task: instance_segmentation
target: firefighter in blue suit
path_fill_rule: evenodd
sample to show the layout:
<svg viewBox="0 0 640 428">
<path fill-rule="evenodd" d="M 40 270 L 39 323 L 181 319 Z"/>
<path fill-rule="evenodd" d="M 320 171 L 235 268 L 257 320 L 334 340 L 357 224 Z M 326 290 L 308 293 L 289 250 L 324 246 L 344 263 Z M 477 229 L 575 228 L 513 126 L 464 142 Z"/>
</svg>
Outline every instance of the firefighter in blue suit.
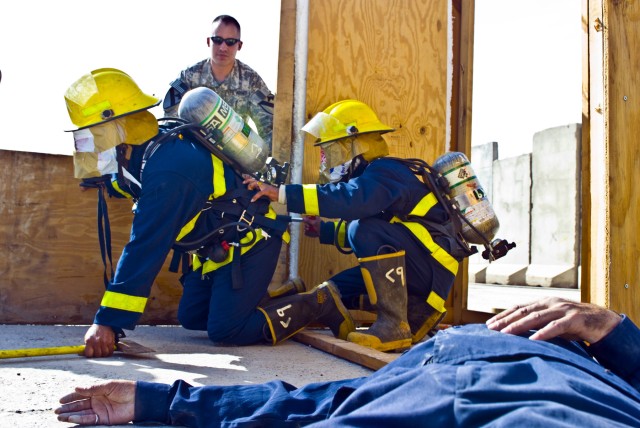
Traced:
<svg viewBox="0 0 640 428">
<path fill-rule="evenodd" d="M 192 386 L 181 380 L 172 385 L 130 381 L 115 381 L 76 390 L 61 399 L 62 406 L 56 410 L 60 421 L 89 425 L 152 422 L 190 427 L 249 426 L 272 427 L 306 426 L 321 427 L 512 427 L 640 427 L 640 331 L 626 316 L 592 305 L 553 298 L 510 310 L 489 321 L 487 326 L 474 324 L 446 329 L 427 341 L 419 344 L 385 367 L 367 377 L 309 384 L 298 388 L 278 380 L 258 385 Z M 533 335 L 528 329 L 538 329 Z"/>
<path fill-rule="evenodd" d="M 439 322 L 445 314 L 445 303 L 465 250 L 457 239 L 453 224 L 447 212 L 435 196 L 402 159 L 388 157 L 388 147 L 382 135 L 394 130 L 381 122 L 369 106 L 357 100 L 344 100 L 330 106 L 309 121 L 302 129 L 315 137 L 322 151 L 321 184 L 282 186 L 278 189 L 250 178 L 245 181 L 251 189 L 261 189 L 254 199 L 265 195 L 272 201 L 286 204 L 289 211 L 308 215 L 342 219 L 338 222 L 322 222 L 319 235 L 321 241 L 352 249 L 360 265 L 344 271 L 329 279 L 338 286 L 347 309 L 375 309 L 378 318 L 367 331 L 352 332 L 347 336 L 349 341 L 384 351 L 402 350 L 423 339 Z"/>
<path fill-rule="evenodd" d="M 71 120 L 79 128 L 74 131 L 75 149 L 74 158 L 75 176 L 89 181 L 101 188 L 107 187 L 110 194 L 133 198 L 135 205 L 130 240 L 124 248 L 112 279 L 108 284 L 92 325 L 85 335 L 85 356 L 90 357 L 108 356 L 113 353 L 117 335 L 124 329 L 134 329 L 146 306 L 154 280 L 174 246 L 193 253 L 191 266 L 182 278 L 183 293 L 178 310 L 178 320 L 187 329 L 206 331 L 213 342 L 246 345 L 268 340 L 274 344 L 285 339 L 312 321 L 327 324 L 338 335 L 345 337 L 353 328 L 353 323 L 333 284 L 323 284 L 308 292 L 286 297 L 260 305 L 276 267 L 283 239 L 288 240 L 286 221 L 280 221 L 266 200 L 250 202 L 254 192 L 247 189 L 240 174 L 189 134 L 164 132 L 148 109 L 158 104 L 159 100 L 143 93 L 130 76 L 117 69 L 106 68 L 93 71 L 74 82 L 66 92 L 65 99 Z M 282 306 L 289 304 L 305 314 L 275 337 L 269 328 Z M 251 225 L 242 222 L 243 214 L 254 219 Z"/>
</svg>

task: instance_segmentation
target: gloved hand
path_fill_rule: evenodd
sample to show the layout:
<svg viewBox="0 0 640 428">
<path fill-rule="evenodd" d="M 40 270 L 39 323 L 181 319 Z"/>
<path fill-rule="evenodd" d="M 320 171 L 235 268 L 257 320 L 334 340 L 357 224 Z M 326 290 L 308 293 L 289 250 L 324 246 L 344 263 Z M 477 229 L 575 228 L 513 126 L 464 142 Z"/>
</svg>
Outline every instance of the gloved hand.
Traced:
<svg viewBox="0 0 640 428">
<path fill-rule="evenodd" d="M 313 216 L 303 216 L 304 230 L 304 235 L 311 237 L 319 237 L 320 233 L 320 229 L 321 221 L 319 217 Z"/>
</svg>

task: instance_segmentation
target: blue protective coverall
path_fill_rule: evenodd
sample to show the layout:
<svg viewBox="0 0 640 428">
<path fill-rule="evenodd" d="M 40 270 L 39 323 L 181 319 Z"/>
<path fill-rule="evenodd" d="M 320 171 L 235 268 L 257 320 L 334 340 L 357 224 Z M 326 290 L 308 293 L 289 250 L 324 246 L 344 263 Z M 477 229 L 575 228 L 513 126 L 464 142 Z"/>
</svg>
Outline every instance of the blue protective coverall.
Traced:
<svg viewBox="0 0 640 428">
<path fill-rule="evenodd" d="M 410 310 L 423 312 L 435 310 L 444 314 L 446 300 L 458 270 L 459 262 L 464 255 L 460 253 L 460 246 L 452 237 L 441 232 L 443 225 L 453 228 L 448 214 L 430 191 L 405 164 L 394 158 L 384 157 L 371 161 L 362 171 L 356 172 L 348 182 L 332 183 L 321 185 L 289 185 L 285 186 L 287 207 L 289 211 L 303 214 L 342 219 L 348 222 L 345 230 L 328 221 L 321 225 L 320 238 L 321 243 L 333 243 L 337 233 L 339 245 L 351 248 L 358 259 L 378 255 L 381 247 L 392 246 L 396 251 L 405 250 L 406 276 Z M 366 289 L 359 266 L 337 273 L 332 279 L 339 288 L 344 302 L 348 308 L 357 309 L 362 295 L 366 295 Z M 417 307 L 413 307 L 413 302 L 419 302 Z"/>
<path fill-rule="evenodd" d="M 236 426 L 285 427 L 311 424 L 315 427 L 351 426 L 356 427 L 473 427 L 484 426 L 525 427 L 640 427 L 640 330 L 624 315 L 623 320 L 604 340 L 589 346 L 559 339 L 543 342 L 493 331 L 479 324 L 451 328 L 441 331 L 434 337 L 413 347 L 399 358 L 368 377 L 310 384 L 300 388 L 278 381 L 257 385 L 193 387 L 179 380 L 172 385 L 137 382 L 135 421 L 152 421 L 191 427 L 227 427 Z"/>
<path fill-rule="evenodd" d="M 130 237 L 118 262 L 113 279 L 109 284 L 94 319 L 94 323 L 118 329 L 134 329 L 145 308 L 153 283 L 176 240 L 194 242 L 229 221 L 236 221 L 238 216 L 221 214 L 232 204 L 246 206 L 254 192 L 246 189 L 239 174 L 198 143 L 186 137 L 165 140 L 146 162 L 140 180 L 142 184 L 134 213 Z M 185 328 L 207 331 L 211 340 L 241 345 L 260 342 L 265 318 L 255 307 L 265 294 L 276 267 L 282 241 L 281 236 L 271 231 L 267 232 L 257 226 L 257 240 L 246 247 L 232 247 L 226 260 L 218 263 L 195 256 L 193 260 L 193 269 L 181 279 L 184 289 L 178 311 L 178 319 Z M 139 173 L 142 158 L 139 153 L 145 147 L 134 147 L 134 154 L 129 166 L 133 174 Z M 257 201 L 262 205 L 259 209 L 265 216 L 275 218 L 275 214 L 265 201 Z M 251 281 L 234 282 L 234 272 L 244 278 L 251 278 Z M 240 238 L 249 243 L 250 237 L 243 237 L 246 232 Z M 241 263 L 234 268 L 234 260 Z"/>
</svg>

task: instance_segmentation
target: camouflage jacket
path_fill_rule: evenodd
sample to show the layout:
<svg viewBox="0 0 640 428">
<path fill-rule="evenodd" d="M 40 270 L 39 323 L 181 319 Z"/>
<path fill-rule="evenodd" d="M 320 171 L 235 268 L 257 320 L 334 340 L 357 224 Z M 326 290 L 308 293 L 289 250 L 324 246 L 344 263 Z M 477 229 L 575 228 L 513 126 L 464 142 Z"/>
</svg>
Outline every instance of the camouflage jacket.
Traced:
<svg viewBox="0 0 640 428">
<path fill-rule="evenodd" d="M 223 82 L 216 81 L 212 73 L 210 57 L 197 63 L 181 71 L 179 79 L 190 89 L 203 86 L 212 89 L 223 99 L 246 121 L 250 118 L 255 124 L 259 134 L 268 146 L 271 153 L 272 143 L 273 111 L 274 96 L 258 73 L 250 67 L 237 59 L 231 72 Z M 165 109 L 165 116 L 177 116 L 178 104 Z"/>
</svg>

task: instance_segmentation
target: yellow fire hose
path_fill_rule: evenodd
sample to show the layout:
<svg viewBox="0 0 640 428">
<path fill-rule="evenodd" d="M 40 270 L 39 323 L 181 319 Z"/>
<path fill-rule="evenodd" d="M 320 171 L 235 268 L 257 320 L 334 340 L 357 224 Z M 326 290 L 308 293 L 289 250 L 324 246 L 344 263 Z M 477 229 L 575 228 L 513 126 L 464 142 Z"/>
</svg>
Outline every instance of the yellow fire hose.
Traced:
<svg viewBox="0 0 640 428">
<path fill-rule="evenodd" d="M 75 354 L 83 354 L 86 345 L 78 345 L 76 346 L 65 346 L 38 348 L 32 348 L 8 350 L 0 350 L 0 359 L 32 357 L 58 355 Z M 119 351 L 128 354 L 135 354 L 155 352 L 154 350 L 143 346 L 132 341 L 120 341 L 115 347 L 115 351 Z"/>
</svg>

